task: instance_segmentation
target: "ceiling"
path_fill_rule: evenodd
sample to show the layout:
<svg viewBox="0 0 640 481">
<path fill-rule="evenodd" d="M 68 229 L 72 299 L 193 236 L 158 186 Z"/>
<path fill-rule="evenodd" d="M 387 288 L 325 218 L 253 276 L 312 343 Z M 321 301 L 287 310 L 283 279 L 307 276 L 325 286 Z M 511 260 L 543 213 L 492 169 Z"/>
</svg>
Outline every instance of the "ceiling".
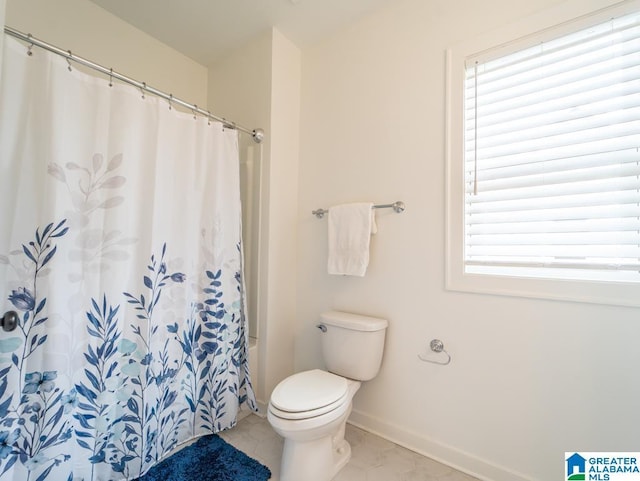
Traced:
<svg viewBox="0 0 640 481">
<path fill-rule="evenodd" d="M 90 0 L 96 4 L 166 44 L 206 66 L 213 64 L 217 59 L 272 27 L 276 27 L 284 36 L 302 48 L 315 42 L 385 4 L 390 4 L 394 0 Z"/>
</svg>

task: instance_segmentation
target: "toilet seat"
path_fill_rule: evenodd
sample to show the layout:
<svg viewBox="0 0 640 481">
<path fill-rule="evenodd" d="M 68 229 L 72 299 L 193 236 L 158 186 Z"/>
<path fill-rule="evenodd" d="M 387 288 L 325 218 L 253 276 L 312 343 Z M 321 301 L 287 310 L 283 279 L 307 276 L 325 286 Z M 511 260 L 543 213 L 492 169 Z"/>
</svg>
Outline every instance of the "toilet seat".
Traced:
<svg viewBox="0 0 640 481">
<path fill-rule="evenodd" d="M 274 415 L 284 419 L 306 419 L 328 413 L 342 406 L 349 398 L 348 381 L 343 377 L 318 369 L 306 371 L 290 376 L 277 385 L 271 396 L 270 409 Z"/>
</svg>

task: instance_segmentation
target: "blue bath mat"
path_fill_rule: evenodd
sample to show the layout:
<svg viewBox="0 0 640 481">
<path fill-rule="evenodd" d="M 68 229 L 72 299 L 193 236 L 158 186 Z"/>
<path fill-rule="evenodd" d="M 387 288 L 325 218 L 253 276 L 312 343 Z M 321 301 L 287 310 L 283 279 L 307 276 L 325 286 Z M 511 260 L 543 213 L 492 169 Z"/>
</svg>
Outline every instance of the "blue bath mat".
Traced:
<svg viewBox="0 0 640 481">
<path fill-rule="evenodd" d="M 271 478 L 271 473 L 268 468 L 235 448 L 216 435 L 208 435 L 201 438 L 196 442 L 181 450 L 162 461 L 136 481 L 265 481 Z"/>
</svg>

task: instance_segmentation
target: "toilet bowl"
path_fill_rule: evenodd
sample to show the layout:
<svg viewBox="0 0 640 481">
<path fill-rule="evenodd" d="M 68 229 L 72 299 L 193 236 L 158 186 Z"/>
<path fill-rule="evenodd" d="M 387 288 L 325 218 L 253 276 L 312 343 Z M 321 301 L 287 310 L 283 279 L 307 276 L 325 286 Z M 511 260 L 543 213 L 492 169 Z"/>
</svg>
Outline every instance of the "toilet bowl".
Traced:
<svg viewBox="0 0 640 481">
<path fill-rule="evenodd" d="M 350 446 L 344 439 L 345 424 L 352 407 L 352 399 L 362 383 L 318 369 L 299 373 L 288 378 L 274 390 L 269 404 L 267 416 L 272 428 L 285 439 L 281 468 L 281 481 L 330 481 L 350 459 Z"/>
<path fill-rule="evenodd" d="M 386 328 L 388 324 L 387 320 L 343 312 L 332 311 L 321 314 L 321 323 L 317 326 L 322 333 L 323 358 L 328 370 L 315 369 L 295 374 L 281 381 L 272 392 L 267 414 L 268 421 L 276 432 L 284 438 L 284 446 L 281 464 L 280 481 L 331 481 L 350 459 L 351 449 L 344 437 L 346 422 L 352 408 L 352 399 L 360 387 L 362 381 L 373 379 L 380 369 Z"/>
</svg>

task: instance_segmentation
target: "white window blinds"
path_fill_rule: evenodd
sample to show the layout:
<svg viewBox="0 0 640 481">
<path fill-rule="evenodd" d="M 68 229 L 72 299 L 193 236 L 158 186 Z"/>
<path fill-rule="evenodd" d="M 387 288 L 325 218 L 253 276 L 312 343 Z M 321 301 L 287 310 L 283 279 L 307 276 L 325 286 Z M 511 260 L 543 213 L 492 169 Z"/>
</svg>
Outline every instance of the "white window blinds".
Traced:
<svg viewBox="0 0 640 481">
<path fill-rule="evenodd" d="M 465 272 L 519 276 L 640 282 L 640 16 L 638 12 L 513 53 L 486 61 L 470 59 L 466 66 L 465 93 Z"/>
</svg>

